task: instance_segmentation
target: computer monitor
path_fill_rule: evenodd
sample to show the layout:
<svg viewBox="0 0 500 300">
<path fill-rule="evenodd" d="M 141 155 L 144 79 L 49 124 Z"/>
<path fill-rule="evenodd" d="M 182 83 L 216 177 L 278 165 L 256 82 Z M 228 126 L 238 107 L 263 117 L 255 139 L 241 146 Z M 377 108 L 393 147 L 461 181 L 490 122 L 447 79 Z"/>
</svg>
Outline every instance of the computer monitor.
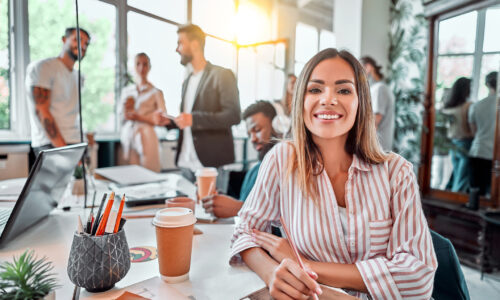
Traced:
<svg viewBox="0 0 500 300">
<path fill-rule="evenodd" d="M 0 246 L 4 245 L 7 241 L 12 239 L 50 214 L 53 208 L 56 207 L 70 181 L 75 168 L 80 160 L 87 146 L 86 142 L 73 145 L 41 151 L 36 160 L 32 168 L 20 195 L 14 207 L 9 209 L 11 212 L 5 225 L 0 224 Z"/>
</svg>

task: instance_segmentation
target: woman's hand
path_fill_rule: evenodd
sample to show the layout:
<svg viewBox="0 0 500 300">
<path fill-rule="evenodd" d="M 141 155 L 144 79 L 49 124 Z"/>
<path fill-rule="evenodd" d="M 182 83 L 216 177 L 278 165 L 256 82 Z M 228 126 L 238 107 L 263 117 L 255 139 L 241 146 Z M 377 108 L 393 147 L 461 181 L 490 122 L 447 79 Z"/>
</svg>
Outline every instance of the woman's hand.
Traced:
<svg viewBox="0 0 500 300">
<path fill-rule="evenodd" d="M 129 111 L 125 113 L 125 118 L 126 120 L 130 120 L 135 121 L 140 119 L 140 117 L 138 113 L 134 110 L 130 111 Z"/>
<path fill-rule="evenodd" d="M 217 195 L 211 195 L 202 199 L 201 199 L 203 207 L 207 213 L 210 213 L 214 215 L 219 218 L 226 218 L 236 216 L 241 208 L 243 204 L 243 202 L 235 199 L 229 196 L 216 194 Z"/>
<path fill-rule="evenodd" d="M 280 264 L 274 271 L 271 276 L 268 284 L 271 296 L 275 299 L 307 299 L 314 294 L 321 295 L 322 291 L 318 283 L 314 280 L 319 276 L 310 269 L 306 267 L 305 271 L 293 260 L 286 258 Z"/>
<path fill-rule="evenodd" d="M 280 263 L 286 258 L 290 259 L 295 260 L 295 256 L 291 247 L 287 239 L 281 238 L 269 233 L 260 231 L 253 229 L 252 234 L 253 241 L 263 248 L 270 254 L 273 259 Z"/>
<path fill-rule="evenodd" d="M 159 126 L 165 126 L 170 124 L 171 122 L 171 120 L 165 116 L 165 115 L 164 111 L 159 110 L 154 112 L 152 118 L 154 125 Z"/>
</svg>

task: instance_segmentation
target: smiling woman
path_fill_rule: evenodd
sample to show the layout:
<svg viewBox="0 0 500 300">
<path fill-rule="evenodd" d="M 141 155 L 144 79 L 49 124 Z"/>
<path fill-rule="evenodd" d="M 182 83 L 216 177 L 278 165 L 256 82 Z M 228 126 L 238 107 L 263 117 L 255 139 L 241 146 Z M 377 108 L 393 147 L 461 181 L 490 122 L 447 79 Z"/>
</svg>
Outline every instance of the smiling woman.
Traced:
<svg viewBox="0 0 500 300">
<path fill-rule="evenodd" d="M 279 144 L 269 151 L 261 165 L 255 184 L 239 214 L 241 219 L 234 231 L 231 264 L 242 260 L 266 282 L 274 299 L 300 299 L 322 292 L 318 283 L 347 289 L 352 294 L 363 299 L 397 299 L 409 297 L 430 298 L 433 288 L 433 279 L 437 264 L 428 226 L 422 210 L 418 188 L 412 165 L 399 155 L 382 151 L 376 136 L 367 79 L 362 66 L 349 52 L 325 49 L 313 57 L 304 67 L 297 81 L 292 110 L 292 139 Z M 302 270 L 296 262 L 288 241 L 271 235 L 271 224 L 280 224 L 281 217 L 288 229 L 307 268 Z"/>
</svg>

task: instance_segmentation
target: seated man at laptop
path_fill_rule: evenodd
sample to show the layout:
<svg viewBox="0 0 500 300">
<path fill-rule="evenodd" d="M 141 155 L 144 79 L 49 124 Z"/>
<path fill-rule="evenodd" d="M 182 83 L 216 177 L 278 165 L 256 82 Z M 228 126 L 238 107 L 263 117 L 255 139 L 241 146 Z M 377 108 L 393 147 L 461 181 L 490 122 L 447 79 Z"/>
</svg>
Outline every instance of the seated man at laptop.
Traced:
<svg viewBox="0 0 500 300">
<path fill-rule="evenodd" d="M 248 171 L 245 177 L 241 188 L 239 200 L 229 196 L 220 194 L 208 197 L 202 199 L 203 205 L 207 213 L 212 213 L 219 218 L 226 218 L 236 216 L 243 204 L 247 196 L 250 192 L 255 182 L 261 162 L 267 152 L 272 148 L 275 143 L 274 139 L 276 139 L 277 135 L 272 126 L 272 121 L 276 114 L 276 110 L 270 102 L 264 101 L 258 101 L 251 105 L 243 112 L 242 117 L 245 121 L 247 128 L 247 132 L 251 142 L 258 153 L 258 163 Z"/>
</svg>

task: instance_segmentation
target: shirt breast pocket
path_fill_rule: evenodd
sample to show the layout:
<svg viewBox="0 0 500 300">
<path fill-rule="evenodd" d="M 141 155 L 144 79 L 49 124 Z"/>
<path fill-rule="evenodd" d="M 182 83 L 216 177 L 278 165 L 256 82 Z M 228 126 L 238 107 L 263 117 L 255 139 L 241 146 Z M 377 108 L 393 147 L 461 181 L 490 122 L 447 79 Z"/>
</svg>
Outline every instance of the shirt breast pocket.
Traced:
<svg viewBox="0 0 500 300">
<path fill-rule="evenodd" d="M 369 221 L 370 239 L 370 257 L 381 255 L 385 255 L 387 248 L 388 243 L 392 229 L 392 219 L 386 219 L 382 220 Z"/>
</svg>

